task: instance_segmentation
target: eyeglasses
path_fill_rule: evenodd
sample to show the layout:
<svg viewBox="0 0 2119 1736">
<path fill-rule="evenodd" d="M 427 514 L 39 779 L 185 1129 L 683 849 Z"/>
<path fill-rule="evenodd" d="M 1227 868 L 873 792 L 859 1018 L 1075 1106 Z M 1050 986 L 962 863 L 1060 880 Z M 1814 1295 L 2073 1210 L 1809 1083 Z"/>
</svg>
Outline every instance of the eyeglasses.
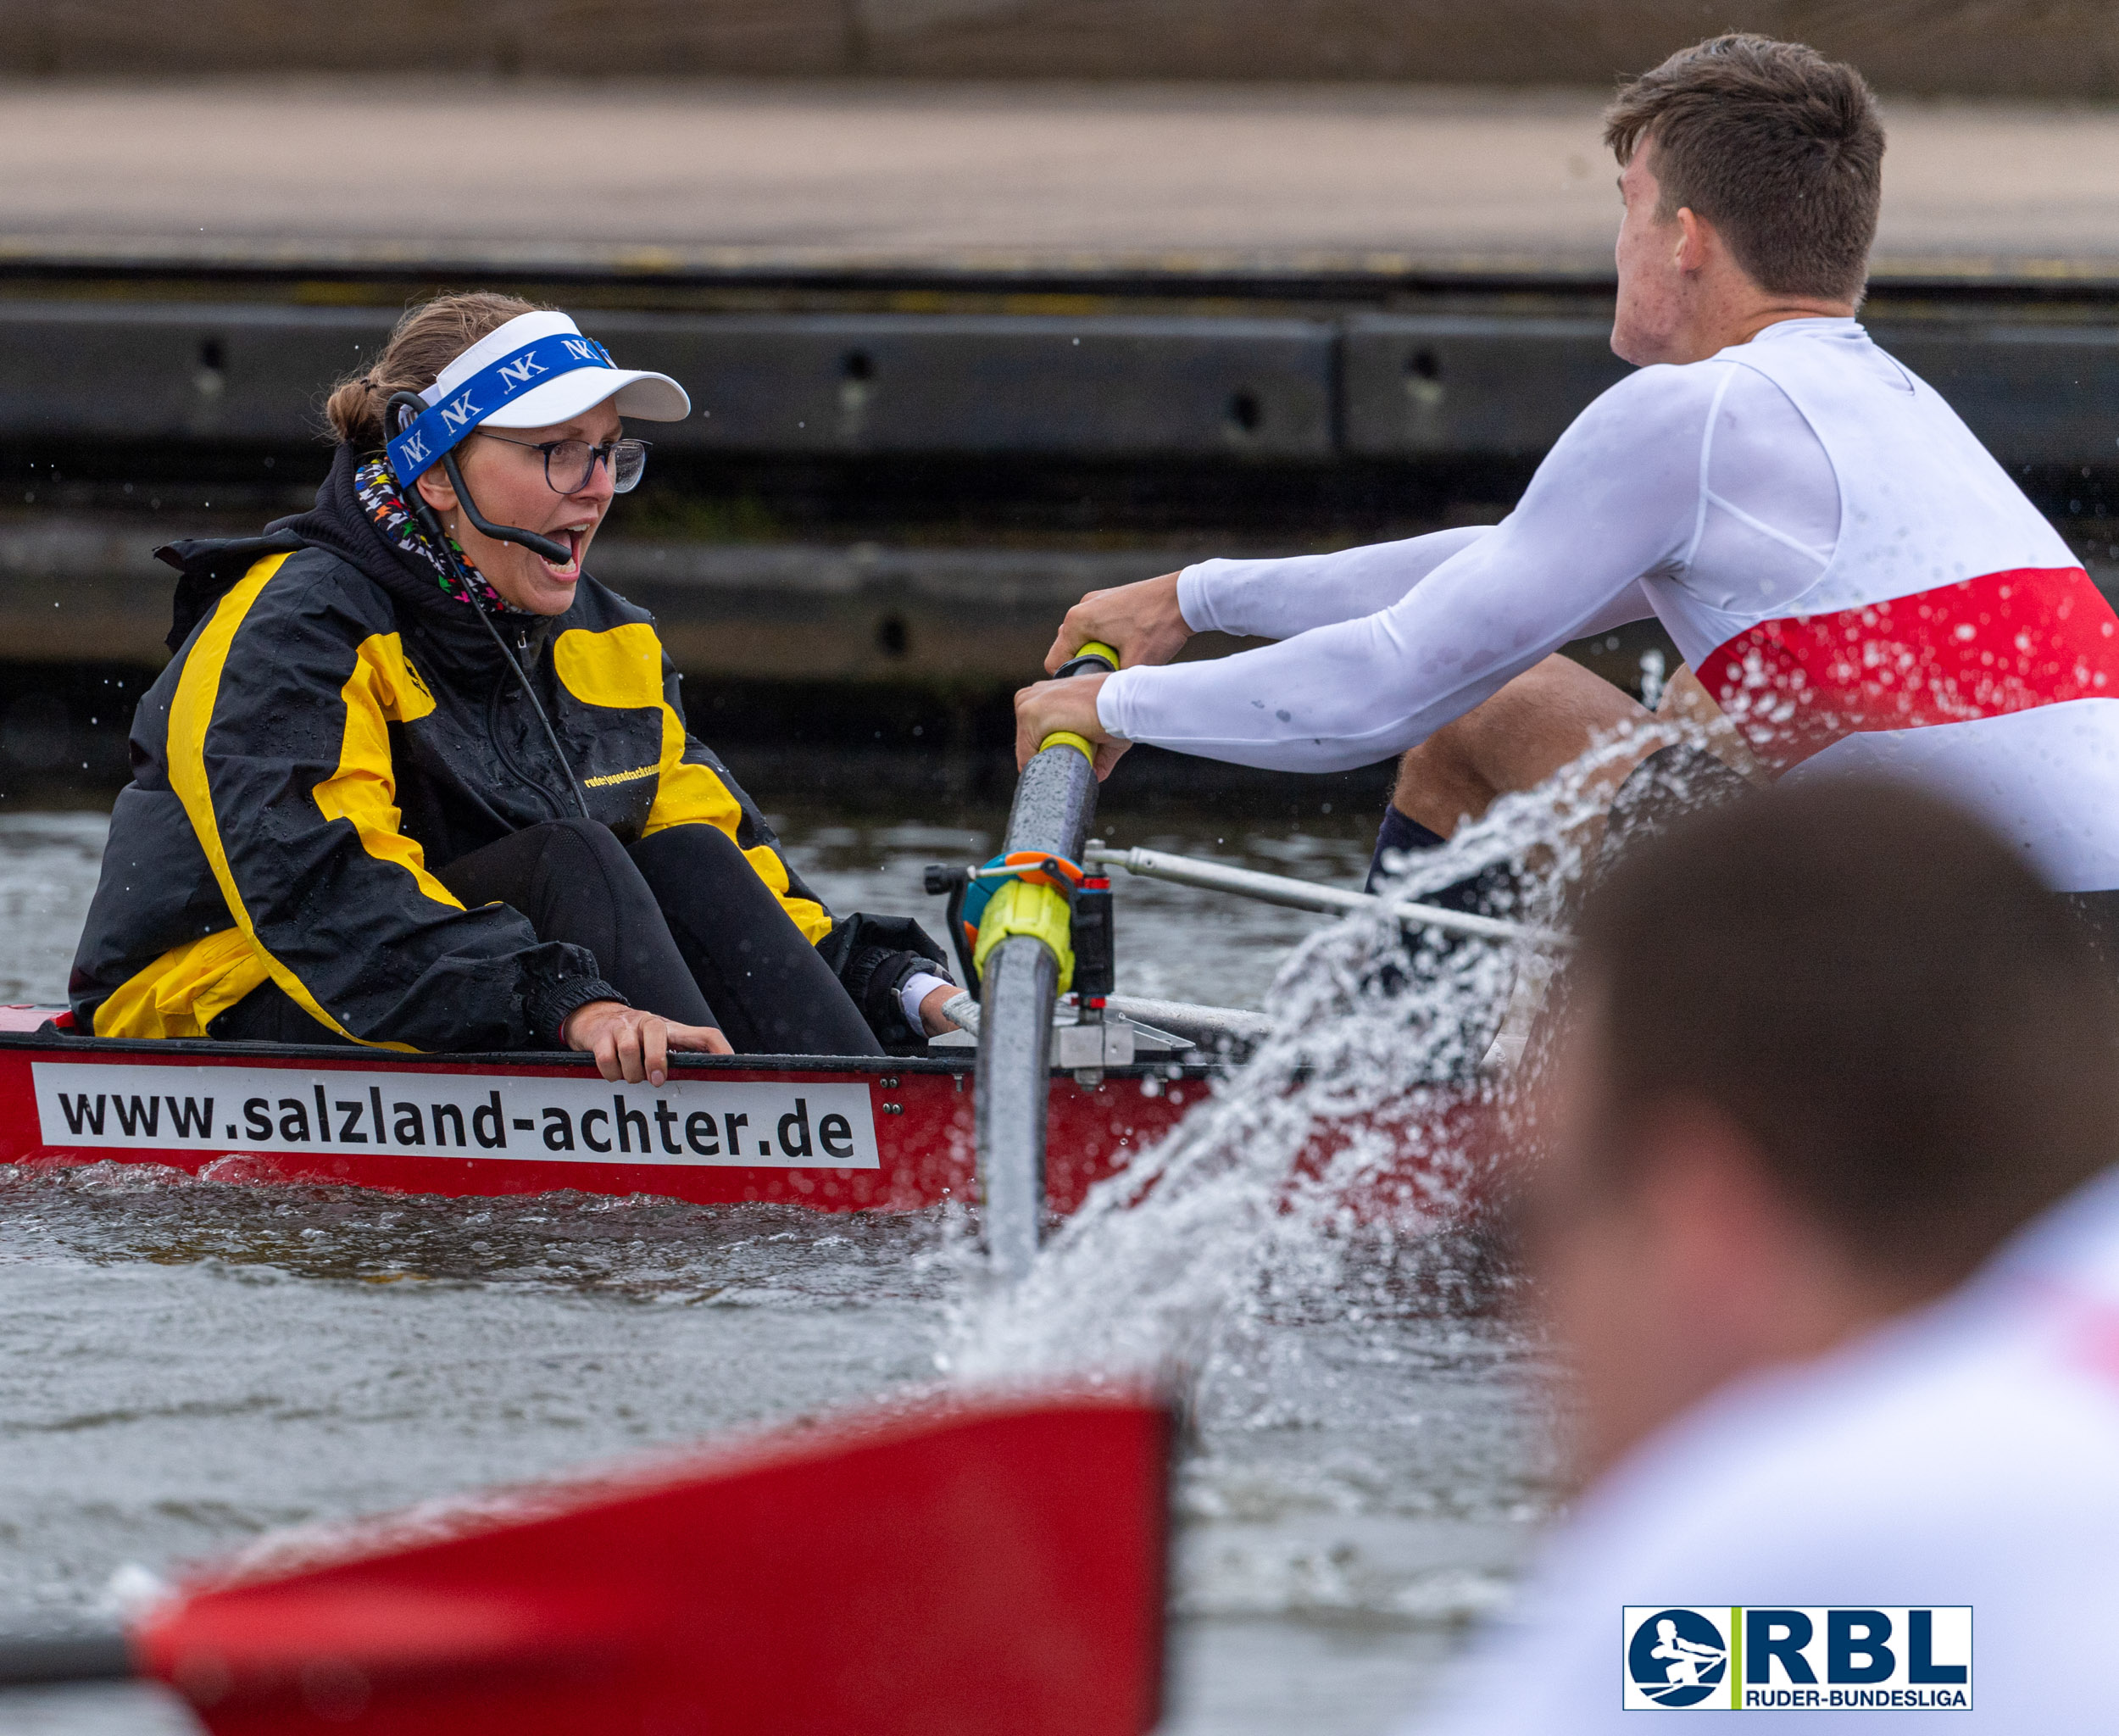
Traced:
<svg viewBox="0 0 2119 1736">
<path fill-rule="evenodd" d="M 606 465 L 615 493 L 629 492 L 640 482 L 651 442 L 636 438 L 622 438 L 598 446 L 576 439 L 535 443 L 514 440 L 480 430 L 483 437 L 542 454 L 546 481 L 554 492 L 566 496 L 587 488 L 598 462 Z"/>
</svg>

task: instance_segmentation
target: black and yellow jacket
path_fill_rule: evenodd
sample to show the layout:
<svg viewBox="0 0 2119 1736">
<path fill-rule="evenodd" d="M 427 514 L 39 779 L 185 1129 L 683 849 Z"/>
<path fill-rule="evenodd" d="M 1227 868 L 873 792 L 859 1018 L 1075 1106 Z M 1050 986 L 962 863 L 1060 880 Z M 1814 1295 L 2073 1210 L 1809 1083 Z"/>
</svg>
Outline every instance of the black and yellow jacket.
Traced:
<svg viewBox="0 0 2119 1736">
<path fill-rule="evenodd" d="M 618 997 L 585 949 L 539 941 L 526 919 L 503 904 L 466 910 L 429 871 L 504 836 L 580 810 L 525 694 L 483 623 L 384 538 L 353 496 L 354 453 L 342 447 L 314 509 L 253 539 L 178 543 L 162 554 L 181 569 L 171 663 L 142 699 L 131 735 L 135 780 L 121 793 L 70 987 L 76 1022 L 102 1036 L 193 1038 L 252 990 L 270 980 L 332 1032 L 361 1043 L 418 1051 L 552 1047 L 565 1015 L 591 999 Z M 592 815 L 627 843 L 673 825 L 711 824 L 731 836 L 808 939 L 826 941 L 833 919 L 788 866 L 760 814 L 714 754 L 687 732 L 676 676 L 648 614 L 585 575 L 563 616 L 497 616 L 506 644 L 534 680 Z"/>
</svg>

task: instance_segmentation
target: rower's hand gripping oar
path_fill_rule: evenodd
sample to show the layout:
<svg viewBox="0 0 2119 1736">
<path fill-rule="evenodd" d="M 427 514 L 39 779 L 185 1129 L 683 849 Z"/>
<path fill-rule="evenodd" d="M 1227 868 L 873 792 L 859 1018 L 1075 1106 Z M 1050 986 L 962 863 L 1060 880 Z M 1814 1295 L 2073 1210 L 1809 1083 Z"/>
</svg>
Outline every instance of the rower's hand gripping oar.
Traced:
<svg viewBox="0 0 2119 1736">
<path fill-rule="evenodd" d="M 935 1404 L 781 1433 L 685 1466 L 469 1507 L 454 1523 L 423 1515 L 318 1551 L 295 1567 L 201 1577 L 125 1631 L 0 1640 L 0 1686 L 145 1678 L 173 1686 L 215 1736 L 346 1729 L 362 1736 L 453 1736 L 469 1730 L 551 1736 L 591 1731 L 711 1731 L 723 1736 L 1004 1730 L 1024 1736 L 1139 1736 L 1158 1722 L 1170 1438 L 1166 1410 L 1136 1395 L 1065 1394 Z"/>
<path fill-rule="evenodd" d="M 1080 859 L 1093 820 L 1097 793 L 1093 744 L 1079 734 L 1061 730 L 1044 737 L 1019 779 L 1000 862 L 1015 872 L 995 888 L 979 918 L 972 957 L 981 1000 L 975 1117 L 987 1243 L 993 1269 L 1006 1280 L 1021 1279 L 1036 1257 L 1045 1204 L 1045 1165 L 1051 1022 L 1054 1001 L 1073 982 L 1072 893 L 1082 877 Z M 1057 672 L 1055 679 L 1117 669 L 1120 654 L 1108 645 L 1089 643 Z"/>
<path fill-rule="evenodd" d="M 1057 681 L 1085 675 L 1114 673 L 1118 670 L 1121 654 L 1110 646 L 1092 640 L 1086 643 L 1048 678 Z M 1073 731 L 1055 731 L 1042 740 L 1039 752 L 1061 744 L 1074 746 L 1093 763 L 1096 751 L 1093 743 Z"/>
<path fill-rule="evenodd" d="M 1087 642 L 1049 678 L 1067 679 L 1079 675 L 1116 672 L 1121 655 L 1115 648 L 1098 642 Z M 1040 745 L 1046 748 L 1061 741 L 1071 743 L 1093 757 L 1093 748 L 1087 739 L 1071 732 L 1055 732 Z"/>
</svg>

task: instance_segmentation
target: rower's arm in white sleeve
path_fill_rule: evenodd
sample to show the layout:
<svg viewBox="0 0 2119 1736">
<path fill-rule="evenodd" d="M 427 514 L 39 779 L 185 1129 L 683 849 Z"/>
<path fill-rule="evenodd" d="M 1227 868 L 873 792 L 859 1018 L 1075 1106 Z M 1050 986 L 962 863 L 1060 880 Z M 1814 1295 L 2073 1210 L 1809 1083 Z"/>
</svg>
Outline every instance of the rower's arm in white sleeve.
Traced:
<svg viewBox="0 0 2119 1736">
<path fill-rule="evenodd" d="M 1446 561 L 1492 531 L 1494 526 L 1474 526 L 1316 555 L 1254 559 L 1213 559 L 1184 569 L 1178 580 L 1180 612 L 1190 630 L 1272 639 L 1288 639 L 1319 626 L 1361 618 L 1389 608 Z M 1591 635 L 1646 617 L 1654 610 L 1638 586 L 1631 587 L 1582 632 Z"/>
<path fill-rule="evenodd" d="M 1227 761 L 1287 771 L 1332 771 L 1375 762 L 1420 742 L 1569 640 L 1632 616 L 1643 576 L 1678 570 L 1699 534 L 1705 432 L 1730 370 L 1723 366 L 1646 368 L 1605 393 L 1573 423 L 1536 473 L 1518 508 L 1502 524 L 1466 541 L 1386 608 L 1361 618 L 1315 627 L 1281 643 L 1213 661 L 1124 670 L 1102 684 L 1098 721 L 1112 736 Z"/>
<path fill-rule="evenodd" d="M 1321 626 L 1362 617 L 1392 606 L 1444 562 L 1492 531 L 1493 526 L 1474 526 L 1321 554 L 1256 559 L 1210 559 L 1184 569 L 1178 580 L 1178 603 L 1185 624 L 1194 632 L 1215 631 L 1240 637 L 1285 639 Z"/>
</svg>

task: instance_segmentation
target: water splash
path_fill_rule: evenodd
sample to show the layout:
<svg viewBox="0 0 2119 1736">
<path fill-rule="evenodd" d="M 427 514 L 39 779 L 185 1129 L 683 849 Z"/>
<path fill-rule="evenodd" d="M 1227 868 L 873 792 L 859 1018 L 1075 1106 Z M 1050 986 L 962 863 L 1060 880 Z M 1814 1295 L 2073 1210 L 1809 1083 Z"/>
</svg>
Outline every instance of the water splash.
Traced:
<svg viewBox="0 0 2119 1736">
<path fill-rule="evenodd" d="M 945 1365 L 962 1378 L 1180 1373 L 1196 1406 L 1244 1392 L 1250 1405 L 1271 1405 L 1272 1360 L 1301 1351 L 1280 1326 L 1321 1315 L 1356 1321 L 1432 1304 L 1437 1285 L 1478 1285 L 1482 1258 L 1450 1236 L 1504 1185 L 1512 1127 L 1526 1081 L 1513 1060 L 1548 965 L 1514 946 L 1421 937 L 1409 945 L 1388 916 L 1364 911 L 1316 932 L 1284 962 L 1266 1004 L 1276 1027 L 1251 1060 L 1165 1139 L 1098 1188 L 1048 1242 L 1029 1277 L 1009 1293 L 968 1296 L 959 1307 Z M 1489 870 L 1503 870 L 1487 906 L 1493 914 L 1562 927 L 1569 899 L 1594 858 L 1610 793 L 1645 752 L 1698 737 L 1679 726 L 1655 723 L 1602 742 L 1537 789 L 1504 797 L 1441 849 L 1415 856 L 1395 889 L 1415 899 Z"/>
</svg>

